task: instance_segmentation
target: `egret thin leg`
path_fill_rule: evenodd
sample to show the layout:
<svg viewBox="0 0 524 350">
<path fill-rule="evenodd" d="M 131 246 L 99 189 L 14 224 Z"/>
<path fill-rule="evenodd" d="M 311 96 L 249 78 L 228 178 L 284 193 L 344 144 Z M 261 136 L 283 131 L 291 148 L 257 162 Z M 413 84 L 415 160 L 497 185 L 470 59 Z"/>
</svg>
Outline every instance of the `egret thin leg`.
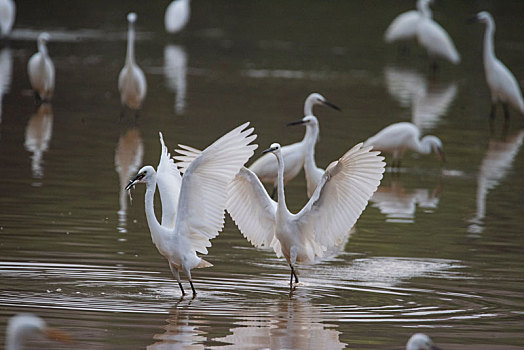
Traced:
<svg viewBox="0 0 524 350">
<path fill-rule="evenodd" d="M 182 293 L 182 295 L 184 295 L 186 294 L 181 283 L 179 271 L 171 264 L 169 264 L 171 270 L 174 276 L 176 277 L 177 281 Z"/>
<path fill-rule="evenodd" d="M 193 294 L 193 298 L 195 297 L 197 293 L 195 289 L 191 280 L 191 279 L 189 280 L 190 284 Z"/>
</svg>

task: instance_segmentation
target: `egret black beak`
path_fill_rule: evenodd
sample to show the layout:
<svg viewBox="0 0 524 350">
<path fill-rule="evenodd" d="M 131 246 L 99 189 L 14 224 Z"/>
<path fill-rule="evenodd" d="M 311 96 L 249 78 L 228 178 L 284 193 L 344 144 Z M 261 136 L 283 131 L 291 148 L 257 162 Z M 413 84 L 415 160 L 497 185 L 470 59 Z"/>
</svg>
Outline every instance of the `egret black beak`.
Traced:
<svg viewBox="0 0 524 350">
<path fill-rule="evenodd" d="M 294 121 L 286 124 L 286 126 L 291 126 L 305 124 L 306 122 L 302 120 L 297 120 L 299 121 Z"/>
<path fill-rule="evenodd" d="M 330 102 L 326 100 L 322 102 L 324 103 L 322 104 L 326 104 L 325 105 L 330 107 L 338 111 L 341 111 L 341 109 L 337 106 Z"/>
<path fill-rule="evenodd" d="M 477 15 L 475 15 L 470 17 L 466 20 L 466 21 L 467 24 L 471 24 L 479 22 L 478 17 L 477 19 Z"/>
<path fill-rule="evenodd" d="M 129 190 L 132 187 L 138 182 L 146 175 L 142 174 L 139 174 L 132 180 L 131 180 L 125 188 L 125 190 Z"/>
<path fill-rule="evenodd" d="M 273 147 L 271 147 L 267 149 L 262 152 L 262 154 L 264 154 L 275 151 L 277 148 Z"/>
</svg>

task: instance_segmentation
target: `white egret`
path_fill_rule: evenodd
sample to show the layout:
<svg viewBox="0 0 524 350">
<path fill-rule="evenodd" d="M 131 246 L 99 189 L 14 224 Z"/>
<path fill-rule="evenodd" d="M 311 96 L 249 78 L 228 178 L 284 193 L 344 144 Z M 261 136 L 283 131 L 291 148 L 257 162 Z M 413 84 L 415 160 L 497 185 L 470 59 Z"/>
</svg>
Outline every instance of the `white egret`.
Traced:
<svg viewBox="0 0 524 350">
<path fill-rule="evenodd" d="M 135 62 L 134 44 L 135 38 L 135 31 L 134 27 L 137 17 L 136 13 L 129 13 L 127 16 L 128 23 L 127 48 L 125 64 L 119 74 L 118 86 L 121 98 L 122 107 L 127 106 L 137 112 L 141 107 L 147 91 L 147 85 L 145 76 L 142 70 Z"/>
<path fill-rule="evenodd" d="M 371 147 L 362 147 L 362 142 L 348 151 L 337 161 L 332 162 L 326 170 L 312 197 L 299 213 L 293 214 L 287 209 L 284 191 L 284 173 L 285 163 L 279 143 L 274 143 L 265 153 L 271 152 L 276 158 L 278 163 L 277 202 L 271 199 L 253 171 L 243 167 L 230 184 L 227 209 L 242 233 L 255 247 L 272 247 L 278 257 L 284 256 L 291 269 L 290 288 L 294 279 L 298 284 L 298 278 L 295 272 L 296 263 L 311 263 L 318 257 L 322 257 L 327 250 L 340 244 L 344 237 L 351 229 L 366 206 L 370 197 L 376 190 L 381 180 L 385 164 L 382 157 L 378 156 L 379 152 L 371 151 Z"/>
<path fill-rule="evenodd" d="M 393 166 L 399 167 L 401 159 L 405 151 L 409 149 L 422 154 L 427 154 L 434 152 L 439 156 L 442 162 L 444 161 L 443 145 L 441 141 L 438 137 L 431 135 L 427 135 L 420 139 L 420 131 L 417 126 L 409 122 L 400 122 L 389 125 L 373 136 L 367 139 L 364 143 L 365 146 L 373 146 L 374 149 L 387 153 L 392 154 L 393 158 Z"/>
<path fill-rule="evenodd" d="M 38 52 L 32 55 L 28 62 L 28 74 L 32 88 L 35 92 L 35 97 L 43 101 L 50 101 L 54 93 L 55 81 L 55 70 L 53 62 L 49 56 L 46 44 L 50 39 L 50 34 L 44 32 L 39 35 L 37 40 Z"/>
<path fill-rule="evenodd" d="M 182 30 L 186 25 L 189 21 L 190 17 L 190 0 L 173 0 L 166 9 L 164 18 L 165 28 L 168 33 L 174 34 Z"/>
<path fill-rule="evenodd" d="M 395 18 L 388 27 L 384 35 L 384 40 L 388 43 L 392 43 L 398 41 L 406 41 L 411 40 L 416 38 L 416 31 L 419 18 L 420 20 L 421 13 L 418 8 L 423 5 L 424 0 L 418 0 L 417 3 L 417 10 L 412 10 L 402 13 Z"/>
<path fill-rule="evenodd" d="M 169 214 L 163 211 L 162 226 L 157 220 L 154 210 L 153 200 L 158 179 L 157 174 L 152 166 L 146 166 L 140 169 L 137 176 L 125 187 L 129 189 L 137 183 L 146 183 L 145 206 L 146 216 L 153 240 L 159 251 L 169 262 L 172 273 L 176 277 L 182 293 L 185 294 L 180 279 L 179 271 L 182 270 L 188 278 L 195 297 L 196 292 L 191 279 L 191 270 L 195 268 L 211 267 L 210 263 L 197 256 L 197 252 L 207 255 L 207 247 L 211 246 L 210 239 L 216 237 L 224 224 L 224 211 L 226 207 L 227 193 L 227 187 L 235 175 L 253 153 L 257 146 L 249 144 L 257 137 L 252 134 L 253 128 L 246 129 L 250 123 L 246 123 L 229 132 L 202 151 L 187 167 L 181 183 L 176 210 L 169 209 Z M 176 192 L 175 188 L 171 188 L 172 192 Z M 171 228 L 171 220 L 175 222 Z"/>
<path fill-rule="evenodd" d="M 490 114 L 491 121 L 495 119 L 496 104 L 500 102 L 503 106 L 506 123 L 509 119 L 509 113 L 508 104 L 524 115 L 524 102 L 521 91 L 516 79 L 510 70 L 495 56 L 494 47 L 494 43 L 495 23 L 493 18 L 489 12 L 481 11 L 471 20 L 484 23 L 486 27 L 484 36 L 483 61 L 487 84 L 490 90 L 492 104 Z"/>
<path fill-rule="evenodd" d="M 9 36 L 15 20 L 16 12 L 16 6 L 13 0 L 0 0 L 0 38 L 3 38 Z"/>
<path fill-rule="evenodd" d="M 19 314 L 12 317 L 9 320 L 6 332 L 6 350 L 21 350 L 25 341 L 31 337 L 38 334 L 43 335 L 48 339 L 57 340 L 63 342 L 71 342 L 70 336 L 64 332 L 53 328 L 48 327 L 43 319 L 35 315 L 26 313 L 27 314 Z"/>
<path fill-rule="evenodd" d="M 305 123 L 306 127 L 306 132 L 302 141 L 281 147 L 281 151 L 284 161 L 285 166 L 284 171 L 284 183 L 286 183 L 298 175 L 304 164 L 305 157 L 310 149 L 313 148 L 318 138 L 319 130 L 318 123 Z M 273 194 L 275 193 L 277 185 L 278 173 L 278 164 L 276 159 L 270 154 L 265 154 L 254 162 L 249 168 L 252 171 L 258 176 L 263 183 L 268 183 L 274 186 Z M 336 106 L 328 101 L 321 95 L 317 93 L 312 93 L 306 98 L 304 106 L 304 116 L 313 116 L 313 106 L 321 104 L 326 105 L 337 110 L 341 110 Z M 294 125 L 293 122 L 287 125 Z"/>
<path fill-rule="evenodd" d="M 416 333 L 411 336 L 406 345 L 406 350 L 440 350 L 440 348 L 434 344 L 430 337 L 423 333 Z"/>
<path fill-rule="evenodd" d="M 431 12 L 429 8 L 430 0 L 419 0 L 417 5 L 421 14 L 417 26 L 417 38 L 419 45 L 425 48 L 429 56 L 433 61 L 432 65 L 434 70 L 437 68 L 435 59 L 440 58 L 447 60 L 454 64 L 460 64 L 460 56 L 447 32 L 436 22 L 431 17 Z"/>
</svg>

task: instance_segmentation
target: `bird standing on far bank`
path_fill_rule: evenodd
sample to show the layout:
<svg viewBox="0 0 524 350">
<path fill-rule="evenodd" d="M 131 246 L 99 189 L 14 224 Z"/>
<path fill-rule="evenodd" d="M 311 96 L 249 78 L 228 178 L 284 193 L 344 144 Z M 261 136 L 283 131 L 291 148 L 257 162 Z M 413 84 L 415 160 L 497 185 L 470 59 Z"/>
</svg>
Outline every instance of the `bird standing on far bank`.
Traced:
<svg viewBox="0 0 524 350">
<path fill-rule="evenodd" d="M 28 62 L 28 66 L 27 66 L 29 78 L 32 88 L 34 91 L 37 102 L 49 102 L 53 96 L 55 84 L 55 68 L 53 62 L 49 56 L 46 44 L 50 39 L 50 34 L 44 32 L 39 35 L 37 40 L 38 52 L 32 55 Z"/>
</svg>

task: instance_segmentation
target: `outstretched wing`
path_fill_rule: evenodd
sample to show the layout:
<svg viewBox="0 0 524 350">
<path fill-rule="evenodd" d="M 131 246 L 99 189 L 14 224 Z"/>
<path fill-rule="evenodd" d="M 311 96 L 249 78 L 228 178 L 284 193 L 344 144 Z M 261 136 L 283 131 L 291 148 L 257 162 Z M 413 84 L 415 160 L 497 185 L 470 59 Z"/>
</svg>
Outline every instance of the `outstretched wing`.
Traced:
<svg viewBox="0 0 524 350">
<path fill-rule="evenodd" d="M 252 134 L 253 128 L 245 130 L 250 123 L 245 123 L 224 135 L 200 153 L 188 166 L 182 179 L 175 229 L 175 233 L 187 236 L 191 240 L 192 248 L 205 255 L 210 244 L 209 240 L 215 237 L 223 227 L 227 196 L 227 187 L 233 178 L 252 155 L 258 145 L 249 145 L 257 136 Z"/>
<path fill-rule="evenodd" d="M 199 156 L 202 151 L 187 145 L 179 144 L 178 145 L 180 148 L 174 150 L 181 155 L 175 155 L 173 158 L 178 161 L 176 165 L 179 167 L 181 173 L 184 174 L 187 169 L 193 160 Z"/>
<path fill-rule="evenodd" d="M 363 147 L 361 142 L 347 152 L 338 160 L 329 165 L 314 193 L 306 205 L 297 215 L 297 222 L 302 233 L 310 237 L 315 237 L 315 241 L 326 248 L 339 244 L 355 223 L 366 206 L 370 198 L 377 188 L 383 175 L 385 164 L 378 151 L 370 151 L 373 147 Z"/>
<path fill-rule="evenodd" d="M 276 214 L 277 203 L 270 198 L 256 174 L 243 166 L 231 182 L 228 189 L 228 199 L 226 208 L 244 236 L 256 247 L 269 247 L 274 237 L 275 214 Z"/>
<path fill-rule="evenodd" d="M 161 154 L 159 163 L 157 169 L 157 184 L 159 189 L 162 205 L 162 226 L 172 229 L 174 228 L 176 219 L 176 213 L 181 185 L 182 179 L 181 175 L 170 154 L 164 142 L 162 133 L 159 132 L 161 147 Z"/>
</svg>

